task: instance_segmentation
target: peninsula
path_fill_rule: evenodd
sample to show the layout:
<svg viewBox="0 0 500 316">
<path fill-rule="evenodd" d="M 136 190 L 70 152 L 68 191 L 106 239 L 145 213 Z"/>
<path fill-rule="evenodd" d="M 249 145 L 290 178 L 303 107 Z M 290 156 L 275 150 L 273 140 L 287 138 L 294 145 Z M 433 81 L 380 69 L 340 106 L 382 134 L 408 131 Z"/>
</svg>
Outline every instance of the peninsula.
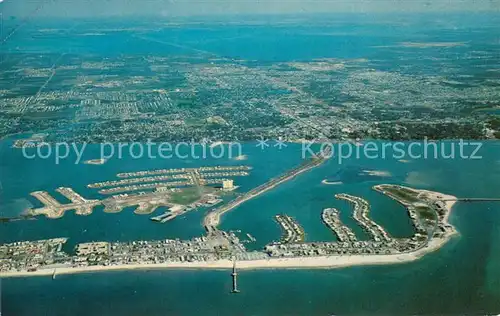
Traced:
<svg viewBox="0 0 500 316">
<path fill-rule="evenodd" d="M 457 233 L 454 227 L 447 221 L 456 200 L 455 196 L 424 190 L 419 190 L 402 186 L 381 184 L 372 188 L 404 205 L 413 223 L 416 233 L 410 238 L 393 238 L 379 225 L 369 218 L 369 203 L 364 199 L 345 194 L 337 195 L 337 198 L 348 200 L 354 207 L 353 219 L 372 236 L 372 240 L 358 241 L 352 231 L 341 222 L 338 217 L 339 211 L 331 208 L 324 210 L 321 218 L 337 237 L 337 241 L 314 242 L 303 242 L 304 231 L 292 217 L 285 215 L 279 215 L 275 218 L 283 228 L 284 236 L 280 241 L 268 245 L 261 251 L 247 251 L 235 234 L 214 229 L 205 236 L 186 241 L 174 240 L 120 242 L 110 243 L 106 242 L 78 244 L 74 256 L 61 250 L 67 239 L 63 238 L 35 241 L 18 242 L 0 246 L 0 277 L 48 275 L 112 270 L 177 268 L 188 269 L 230 269 L 233 265 L 233 257 L 237 260 L 239 269 L 295 268 L 333 268 L 360 265 L 394 264 L 413 261 L 440 248 Z"/>
<path fill-rule="evenodd" d="M 297 167 L 292 169 L 281 175 L 255 188 L 243 195 L 223 206 L 209 213 L 205 218 L 203 224 L 205 228 L 209 233 L 216 230 L 216 226 L 220 223 L 220 219 L 223 214 L 230 211 L 243 203 L 260 195 L 276 187 L 277 186 L 294 178 L 300 174 L 319 166 L 329 158 L 330 158 L 332 150 L 332 146 L 328 146 L 322 149 L 307 161 Z"/>
<path fill-rule="evenodd" d="M 383 227 L 370 218 L 370 203 L 363 198 L 347 194 L 336 194 L 335 198 L 348 201 L 352 206 L 352 219 L 371 236 L 371 240 L 358 240 L 354 232 L 340 221 L 340 211 L 334 208 L 326 208 L 319 217 L 335 236 L 335 241 L 313 242 L 305 241 L 306 232 L 294 218 L 286 214 L 279 214 L 274 217 L 282 229 L 283 235 L 279 241 L 268 244 L 260 251 L 248 251 L 234 232 L 218 230 L 218 226 L 222 215 L 242 204 L 311 169 L 319 166 L 329 158 L 332 148 L 328 146 L 300 165 L 209 212 L 203 222 L 207 236 L 184 240 L 173 239 L 146 241 L 118 242 L 94 242 L 78 244 L 73 255 L 62 250 L 68 238 L 62 238 L 34 241 L 17 242 L 0 246 L 0 277 L 56 274 L 108 270 L 170 268 L 232 268 L 236 259 L 240 269 L 276 268 L 329 268 L 362 265 L 392 264 L 413 261 L 441 247 L 457 233 L 455 229 L 448 221 L 453 206 L 458 198 L 446 194 L 396 185 L 383 184 L 374 186 L 374 190 L 396 201 L 405 207 L 413 224 L 415 233 L 411 238 L 396 238 L 387 233 Z M 249 166 L 209 167 L 145 171 L 117 174 L 121 180 L 90 184 L 91 189 L 128 184 L 142 188 L 142 182 L 156 181 L 152 187 L 157 191 L 135 195 L 117 195 L 104 200 L 86 200 L 67 187 L 56 190 L 70 199 L 73 203 L 61 205 L 45 192 L 33 193 L 46 207 L 31 211 L 31 215 L 44 214 L 49 217 L 61 217 L 67 209 L 75 209 L 79 215 L 89 215 L 95 205 L 104 204 L 106 212 L 120 212 L 125 206 L 137 205 L 136 214 L 150 214 L 160 205 L 171 206 L 171 211 L 151 219 L 160 222 L 169 220 L 196 206 L 171 205 L 173 192 L 166 184 L 175 182 L 158 182 L 173 179 L 187 181 L 195 193 L 207 188 L 210 178 L 248 175 Z M 223 201 L 211 194 L 212 202 L 204 201 L 211 205 Z M 220 179 L 224 186 L 233 186 L 232 180 Z M 195 194 L 196 198 L 180 198 L 180 200 L 200 201 L 201 197 Z"/>
</svg>

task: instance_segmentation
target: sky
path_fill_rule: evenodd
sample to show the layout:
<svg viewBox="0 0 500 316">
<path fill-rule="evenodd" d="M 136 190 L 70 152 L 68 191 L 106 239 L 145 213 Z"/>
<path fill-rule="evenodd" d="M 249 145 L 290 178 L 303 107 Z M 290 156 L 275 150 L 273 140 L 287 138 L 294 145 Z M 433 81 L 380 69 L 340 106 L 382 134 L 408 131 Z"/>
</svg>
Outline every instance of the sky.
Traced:
<svg viewBox="0 0 500 316">
<path fill-rule="evenodd" d="M 0 0 L 0 12 L 5 16 L 23 17 L 32 14 L 43 16 L 87 17 L 100 16 L 154 15 L 169 16 L 221 15 L 226 14 L 291 14 L 327 12 L 355 12 L 359 13 L 398 12 L 447 12 L 451 11 L 480 12 L 488 11 L 500 13 L 500 0 L 152 0 Z"/>
</svg>

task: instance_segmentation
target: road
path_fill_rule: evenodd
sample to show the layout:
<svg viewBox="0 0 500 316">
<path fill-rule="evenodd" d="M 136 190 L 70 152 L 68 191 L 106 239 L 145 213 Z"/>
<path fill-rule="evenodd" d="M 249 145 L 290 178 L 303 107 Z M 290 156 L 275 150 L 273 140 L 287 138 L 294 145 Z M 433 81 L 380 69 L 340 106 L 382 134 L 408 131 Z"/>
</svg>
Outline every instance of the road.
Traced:
<svg viewBox="0 0 500 316">
<path fill-rule="evenodd" d="M 332 150 L 331 146 L 329 146 L 322 152 L 317 153 L 315 157 L 311 158 L 308 162 L 288 171 L 284 174 L 272 179 L 269 181 L 259 186 L 231 201 L 229 203 L 218 208 L 209 213 L 205 218 L 203 224 L 209 233 L 216 230 L 216 227 L 219 225 L 221 216 L 225 213 L 233 209 L 247 201 L 256 197 L 295 177 L 300 174 L 320 165 L 330 157 Z"/>
</svg>

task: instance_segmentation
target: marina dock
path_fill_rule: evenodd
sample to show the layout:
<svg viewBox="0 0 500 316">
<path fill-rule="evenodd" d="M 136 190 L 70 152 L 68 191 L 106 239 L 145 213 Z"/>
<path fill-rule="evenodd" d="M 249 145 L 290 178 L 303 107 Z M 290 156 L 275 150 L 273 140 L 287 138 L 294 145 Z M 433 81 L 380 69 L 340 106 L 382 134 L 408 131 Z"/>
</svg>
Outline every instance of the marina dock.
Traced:
<svg viewBox="0 0 500 316">
<path fill-rule="evenodd" d="M 339 241 L 342 242 L 348 241 L 353 242 L 357 240 L 356 236 L 352 230 L 341 222 L 339 215 L 339 211 L 333 208 L 328 208 L 323 210 L 322 215 L 322 219 L 325 224 L 336 234 Z"/>
<path fill-rule="evenodd" d="M 281 243 L 296 243 L 304 241 L 304 231 L 300 225 L 291 217 L 287 215 L 276 215 L 275 217 L 276 221 L 280 224 L 284 233 L 281 239 Z"/>
<path fill-rule="evenodd" d="M 353 217 L 363 229 L 371 235 L 375 241 L 383 241 L 390 242 L 392 239 L 388 233 L 384 229 L 384 228 L 375 222 L 368 216 L 370 211 L 370 204 L 366 200 L 359 197 L 354 196 L 346 194 L 336 194 L 335 197 L 341 200 L 345 200 L 353 204 L 354 208 L 353 213 Z"/>
</svg>

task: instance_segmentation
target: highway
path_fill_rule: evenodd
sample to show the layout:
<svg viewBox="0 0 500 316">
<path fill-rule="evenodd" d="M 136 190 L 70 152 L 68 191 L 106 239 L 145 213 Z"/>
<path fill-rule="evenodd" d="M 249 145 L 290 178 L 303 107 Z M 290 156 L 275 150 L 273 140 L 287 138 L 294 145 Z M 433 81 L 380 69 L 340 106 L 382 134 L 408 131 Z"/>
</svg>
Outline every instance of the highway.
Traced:
<svg viewBox="0 0 500 316">
<path fill-rule="evenodd" d="M 225 213 L 233 209 L 247 201 L 256 197 L 295 177 L 300 174 L 318 166 L 319 166 L 331 156 L 332 149 L 329 145 L 324 151 L 319 152 L 306 163 L 299 166 L 288 171 L 284 174 L 272 179 L 231 201 L 227 204 L 220 207 L 207 214 L 204 220 L 203 224 L 209 234 L 210 232 L 216 231 L 216 227 L 219 225 L 221 216 Z"/>
</svg>

